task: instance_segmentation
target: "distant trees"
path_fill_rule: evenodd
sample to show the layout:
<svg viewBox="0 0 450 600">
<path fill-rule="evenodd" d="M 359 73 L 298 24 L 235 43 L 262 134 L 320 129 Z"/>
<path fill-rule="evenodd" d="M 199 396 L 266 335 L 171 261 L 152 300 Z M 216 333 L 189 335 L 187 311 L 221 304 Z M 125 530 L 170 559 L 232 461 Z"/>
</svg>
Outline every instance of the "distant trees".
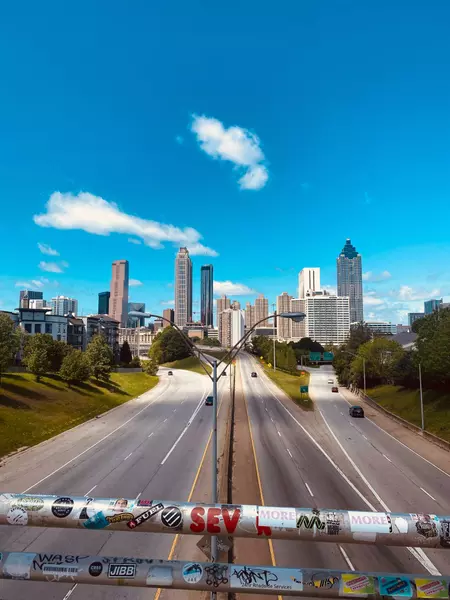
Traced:
<svg viewBox="0 0 450 600">
<path fill-rule="evenodd" d="M 424 380 L 429 387 L 450 389 L 450 308 L 438 310 L 418 320 L 414 324 L 417 335 L 416 343 L 417 353 L 417 361 L 421 363 L 422 372 Z"/>
<path fill-rule="evenodd" d="M 86 357 L 92 371 L 93 376 L 98 380 L 109 380 L 113 364 L 113 353 L 104 336 L 102 335 L 95 335 L 87 346 L 86 353 Z"/>
<path fill-rule="evenodd" d="M 147 374 L 151 376 L 155 376 L 157 375 L 158 367 L 158 363 L 152 358 L 151 358 L 147 361 L 145 361 L 144 365 L 144 369 Z"/>
<path fill-rule="evenodd" d="M 52 346 L 54 341 L 51 335 L 47 334 L 37 334 L 27 337 L 24 349 L 24 353 L 23 362 L 29 371 L 35 375 L 36 381 L 40 381 L 41 377 L 43 376 L 51 370 L 51 360 Z"/>
<path fill-rule="evenodd" d="M 158 333 L 149 350 L 148 354 L 150 359 L 156 362 L 157 365 L 186 358 L 192 354 L 188 347 L 187 343 L 176 329 L 171 326 L 170 327 L 166 327 Z"/>
<path fill-rule="evenodd" d="M 368 387 L 388 383 L 394 383 L 395 377 L 397 373 L 398 366 L 404 355 L 404 351 L 400 344 L 393 340 L 382 337 L 378 337 L 359 346 L 357 353 L 351 363 L 351 370 L 354 381 L 361 387 L 363 379 L 363 369 L 365 361 L 366 380 Z"/>
<path fill-rule="evenodd" d="M 15 356 L 19 350 L 22 338 L 21 331 L 7 314 L 0 314 L 0 385 L 2 376 L 6 371 L 13 361 Z"/>
<path fill-rule="evenodd" d="M 86 354 L 79 350 L 71 350 L 64 358 L 59 373 L 62 379 L 68 382 L 69 387 L 74 383 L 80 383 L 88 380 L 91 374 L 91 367 L 87 358 Z"/>
<path fill-rule="evenodd" d="M 130 347 L 128 342 L 125 340 L 122 345 L 120 349 L 120 353 L 119 360 L 121 364 L 125 365 L 129 365 L 133 359 Z"/>
<path fill-rule="evenodd" d="M 206 346 L 215 347 L 221 347 L 220 341 L 218 339 L 214 338 L 204 338 L 201 340 L 201 344 Z"/>
<path fill-rule="evenodd" d="M 296 373 L 297 359 L 294 351 L 291 345 L 286 343 L 277 341 L 275 344 L 275 356 L 277 368 L 292 373 Z M 273 363 L 273 355 L 274 351 L 273 346 L 273 340 L 271 340 L 266 336 L 254 336 L 252 339 L 252 349 L 253 353 L 262 358 L 266 363 Z"/>
</svg>

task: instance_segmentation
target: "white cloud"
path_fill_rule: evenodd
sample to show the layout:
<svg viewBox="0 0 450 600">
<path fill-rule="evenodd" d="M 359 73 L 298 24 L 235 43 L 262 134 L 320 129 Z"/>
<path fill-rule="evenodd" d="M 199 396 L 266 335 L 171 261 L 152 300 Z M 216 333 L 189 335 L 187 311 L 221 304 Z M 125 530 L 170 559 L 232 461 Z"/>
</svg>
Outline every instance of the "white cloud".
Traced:
<svg viewBox="0 0 450 600">
<path fill-rule="evenodd" d="M 330 294 L 332 295 L 336 295 L 337 294 L 337 290 L 336 286 L 327 285 L 323 285 L 325 286 L 322 286 L 324 291 L 326 291 Z"/>
<path fill-rule="evenodd" d="M 374 273 L 371 271 L 362 274 L 362 278 L 364 281 L 377 282 L 384 281 L 390 279 L 392 276 L 390 272 L 386 270 L 378 274 Z"/>
<path fill-rule="evenodd" d="M 34 216 L 34 222 L 39 226 L 68 230 L 80 229 L 89 233 L 106 236 L 112 233 L 118 233 L 132 235 L 142 239 L 146 245 L 155 249 L 163 248 L 162 242 L 168 242 L 178 246 L 186 246 L 192 255 L 199 255 L 218 256 L 216 251 L 201 244 L 202 235 L 192 227 L 181 229 L 172 225 L 162 224 L 155 221 L 148 220 L 122 212 L 115 203 L 110 203 L 100 197 L 84 192 L 77 194 L 54 192 L 47 203 L 47 213 Z"/>
<path fill-rule="evenodd" d="M 141 280 L 136 279 L 129 279 L 129 286 L 140 286 L 144 284 L 140 281 Z"/>
<path fill-rule="evenodd" d="M 371 306 L 380 306 L 384 304 L 386 303 L 383 299 L 374 297 L 375 296 L 364 296 L 364 305 Z"/>
<path fill-rule="evenodd" d="M 38 247 L 41 253 L 52 256 L 59 256 L 59 252 L 48 245 L 47 244 L 37 243 Z"/>
<path fill-rule="evenodd" d="M 128 242 L 129 242 L 136 245 L 140 245 L 142 244 L 141 240 L 134 238 L 128 238 Z"/>
<path fill-rule="evenodd" d="M 26 289 L 31 289 L 33 286 L 31 282 L 21 281 L 19 281 L 15 283 L 15 287 L 18 287 Z"/>
<path fill-rule="evenodd" d="M 161 301 L 161 305 L 166 306 L 174 306 L 175 302 L 174 300 L 167 300 L 165 301 Z"/>
<path fill-rule="evenodd" d="M 260 140 L 256 135 L 245 129 L 238 126 L 232 126 L 227 129 L 218 119 L 194 115 L 191 129 L 195 134 L 202 150 L 214 158 L 232 162 L 238 169 L 245 171 L 239 180 L 240 188 L 256 190 L 263 188 L 268 179 L 268 172 L 264 163 L 265 157 L 260 146 Z"/>
<path fill-rule="evenodd" d="M 258 293 L 256 291 L 243 284 L 239 283 L 234 283 L 228 280 L 226 281 L 214 281 L 213 288 L 214 286 L 214 294 L 219 295 L 235 296 L 240 295 L 253 295 Z"/>
<path fill-rule="evenodd" d="M 436 288 L 431 290 L 427 290 L 422 288 L 415 289 L 411 287 L 406 285 L 402 285 L 398 290 L 392 290 L 390 294 L 402 300 L 411 301 L 431 299 L 440 295 L 440 289 Z"/>
<path fill-rule="evenodd" d="M 32 280 L 31 283 L 36 287 L 43 287 L 44 283 L 40 280 Z"/>
<path fill-rule="evenodd" d="M 62 260 L 59 264 L 55 262 L 51 262 L 41 261 L 38 266 L 42 270 L 48 272 L 58 273 L 62 273 L 64 272 L 64 268 L 68 267 L 68 263 Z"/>
<path fill-rule="evenodd" d="M 38 278 L 40 279 L 35 279 L 28 281 L 19 281 L 15 283 L 15 287 L 20 287 L 26 289 L 36 288 L 40 288 L 44 286 L 45 284 L 49 284 L 50 282 L 47 278 L 43 277 Z"/>
</svg>

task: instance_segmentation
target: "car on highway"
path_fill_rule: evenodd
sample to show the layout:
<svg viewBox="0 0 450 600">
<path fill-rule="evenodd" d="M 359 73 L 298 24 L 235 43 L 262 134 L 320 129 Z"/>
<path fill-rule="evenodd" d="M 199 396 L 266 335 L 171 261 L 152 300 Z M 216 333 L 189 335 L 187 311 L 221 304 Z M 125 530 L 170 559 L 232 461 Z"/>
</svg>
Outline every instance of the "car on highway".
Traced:
<svg viewBox="0 0 450 600">
<path fill-rule="evenodd" d="M 256 372 L 252 372 L 251 375 L 251 377 L 257 377 L 257 373 Z"/>
<path fill-rule="evenodd" d="M 168 376 L 172 376 L 173 374 L 173 372 L 172 371 L 168 371 Z"/>
<path fill-rule="evenodd" d="M 205 405 L 208 406 L 212 406 L 213 404 L 213 396 L 209 396 L 206 398 Z"/>
<path fill-rule="evenodd" d="M 227 374 L 226 369 L 225 371 L 224 369 L 222 373 L 225 377 Z"/>
<path fill-rule="evenodd" d="M 339 387 L 333 386 L 331 390 L 332 392 L 336 392 L 337 394 L 338 390 L 338 388 Z"/>
<path fill-rule="evenodd" d="M 362 407 L 357 405 L 355 405 L 349 407 L 349 415 L 352 417 L 360 418 L 364 418 L 364 411 Z"/>
<path fill-rule="evenodd" d="M 334 382 L 334 380 L 332 379 L 328 379 L 328 384 L 333 384 Z"/>
</svg>

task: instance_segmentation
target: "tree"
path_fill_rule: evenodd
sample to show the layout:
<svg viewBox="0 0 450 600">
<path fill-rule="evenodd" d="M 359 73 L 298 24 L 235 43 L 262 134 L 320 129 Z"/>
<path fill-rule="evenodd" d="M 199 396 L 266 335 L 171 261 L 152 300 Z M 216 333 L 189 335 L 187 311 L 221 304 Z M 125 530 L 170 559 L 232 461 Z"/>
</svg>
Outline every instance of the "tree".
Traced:
<svg viewBox="0 0 450 600">
<path fill-rule="evenodd" d="M 144 369 L 147 374 L 151 376 L 156 376 L 158 371 L 158 364 L 154 359 L 150 358 L 149 360 L 145 361 L 144 365 Z"/>
<path fill-rule="evenodd" d="M 127 341 L 125 340 L 122 345 L 120 349 L 120 356 L 119 360 L 121 364 L 129 365 L 131 362 L 133 357 L 132 356 L 131 350 L 129 345 Z"/>
<path fill-rule="evenodd" d="M 187 343 L 176 329 L 171 326 L 165 328 L 158 334 L 149 350 L 149 358 L 154 360 L 158 364 L 180 360 L 186 358 L 192 354 L 187 345 Z"/>
<path fill-rule="evenodd" d="M 105 337 L 102 335 L 94 335 L 87 347 L 86 352 L 86 356 L 94 377 L 98 380 L 102 379 L 109 380 L 113 363 L 113 353 L 106 341 Z"/>
<path fill-rule="evenodd" d="M 51 351 L 51 347 L 53 343 L 53 339 L 51 335 L 47 334 L 36 334 L 28 337 L 25 345 L 23 361 L 29 371 L 35 375 L 36 381 L 40 381 L 41 377 L 51 370 L 51 364 L 50 359 Z"/>
<path fill-rule="evenodd" d="M 60 373 L 61 378 L 68 382 L 70 388 L 72 383 L 77 383 L 89 380 L 91 373 L 91 368 L 86 354 L 79 350 L 73 350 L 64 357 L 59 374 Z"/>
<path fill-rule="evenodd" d="M 129 364 L 129 366 L 132 368 L 137 368 L 141 367 L 141 362 L 139 357 L 138 356 L 134 356 Z"/>
<path fill-rule="evenodd" d="M 303 350 L 308 352 L 306 353 L 313 352 L 317 352 L 324 353 L 324 348 L 319 342 L 315 341 L 308 337 L 306 337 L 296 342 L 292 343 L 293 350 Z"/>
<path fill-rule="evenodd" d="M 354 373 L 352 376 L 352 362 L 356 353 L 361 345 L 370 341 L 372 337 L 370 330 L 364 323 L 359 323 L 359 324 L 351 328 L 349 337 L 346 343 L 342 344 L 334 353 L 333 366 L 337 375 L 339 383 L 342 385 L 354 384 Z"/>
<path fill-rule="evenodd" d="M 19 329 L 8 315 L 0 312 L 0 384 L 2 375 L 7 369 L 13 361 L 14 357 L 20 348 L 21 340 L 21 333 Z"/>
<path fill-rule="evenodd" d="M 428 387 L 440 388 L 444 388 L 448 389 L 450 385 L 450 308 L 438 310 L 414 322 L 415 329 L 417 336 L 415 344 L 417 349 L 417 363 L 421 363 L 423 378 Z"/>
<path fill-rule="evenodd" d="M 220 347 L 221 345 L 219 340 L 215 338 L 203 338 L 201 341 L 202 345 L 213 347 Z"/>
<path fill-rule="evenodd" d="M 73 349 L 70 345 L 65 342 L 52 339 L 51 344 L 49 341 L 48 352 L 48 356 L 50 363 L 50 371 L 55 373 L 59 372 L 62 365 L 64 359 Z"/>
<path fill-rule="evenodd" d="M 363 344 L 358 349 L 357 355 L 353 360 L 351 364 L 352 378 L 360 386 L 363 378 L 363 358 L 365 362 L 366 379 L 369 385 L 376 385 L 386 383 L 393 383 L 395 373 L 396 375 L 399 363 L 403 357 L 404 351 L 400 344 L 393 340 L 383 337 L 379 337 Z"/>
</svg>

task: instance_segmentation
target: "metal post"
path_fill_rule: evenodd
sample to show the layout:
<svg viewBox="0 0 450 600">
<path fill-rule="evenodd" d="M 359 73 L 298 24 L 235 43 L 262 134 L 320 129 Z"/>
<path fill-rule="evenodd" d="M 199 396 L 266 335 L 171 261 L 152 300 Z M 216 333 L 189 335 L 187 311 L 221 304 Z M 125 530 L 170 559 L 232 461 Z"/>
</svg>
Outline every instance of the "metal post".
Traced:
<svg viewBox="0 0 450 600">
<path fill-rule="evenodd" d="M 276 371 L 276 334 L 277 328 L 276 311 L 274 311 L 274 319 L 273 323 L 274 327 L 273 330 L 274 334 L 273 341 L 273 370 Z"/>
<path fill-rule="evenodd" d="M 365 358 L 363 358 L 363 370 L 364 388 L 364 393 L 366 396 L 366 375 L 365 362 Z"/>
<path fill-rule="evenodd" d="M 421 415 L 421 428 L 423 432 L 425 428 L 424 419 L 424 414 L 423 395 L 422 384 L 421 367 L 421 363 L 419 363 L 419 381 L 420 395 Z"/>
<path fill-rule="evenodd" d="M 136 327 L 137 335 L 137 356 L 140 360 L 140 324 L 139 327 Z"/>
<path fill-rule="evenodd" d="M 212 503 L 215 504 L 218 502 L 217 479 L 217 409 L 218 405 L 217 388 L 217 360 L 213 360 L 213 378 L 212 382 L 213 386 L 213 415 L 212 438 Z M 211 561 L 216 563 L 218 559 L 217 542 L 217 536 L 211 536 Z M 216 600 L 216 592 L 211 592 L 211 600 Z"/>
</svg>

